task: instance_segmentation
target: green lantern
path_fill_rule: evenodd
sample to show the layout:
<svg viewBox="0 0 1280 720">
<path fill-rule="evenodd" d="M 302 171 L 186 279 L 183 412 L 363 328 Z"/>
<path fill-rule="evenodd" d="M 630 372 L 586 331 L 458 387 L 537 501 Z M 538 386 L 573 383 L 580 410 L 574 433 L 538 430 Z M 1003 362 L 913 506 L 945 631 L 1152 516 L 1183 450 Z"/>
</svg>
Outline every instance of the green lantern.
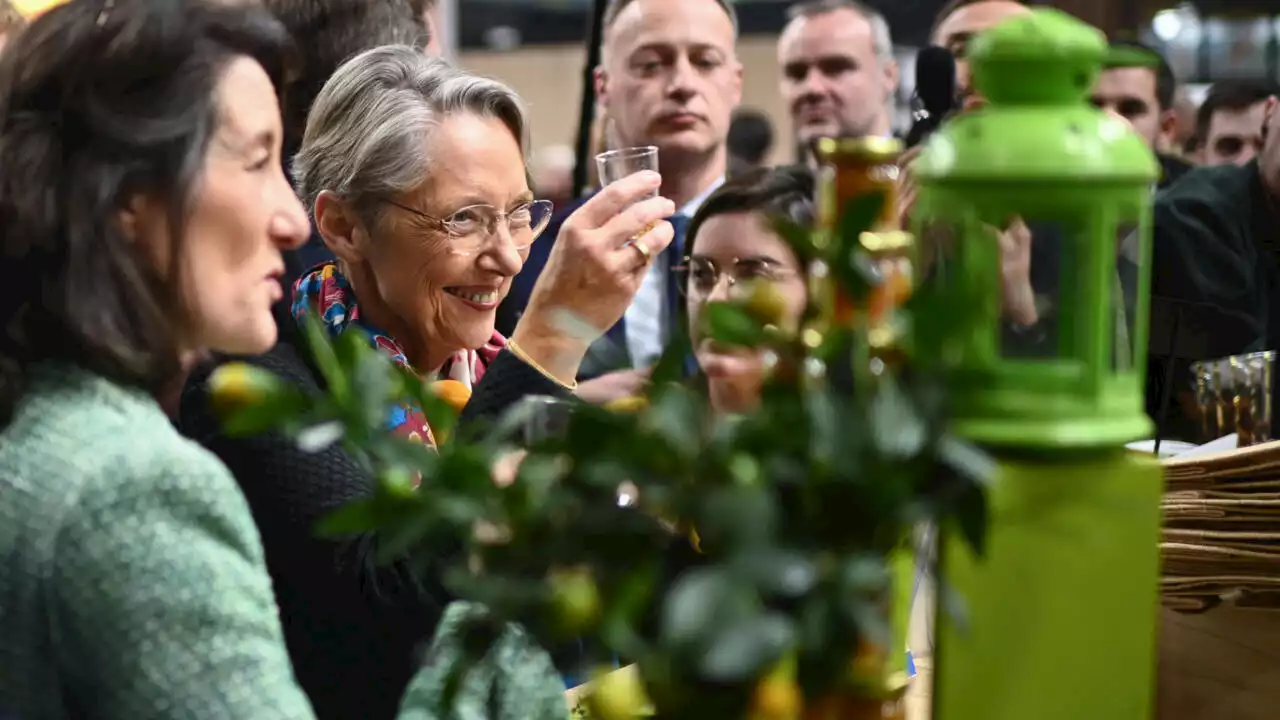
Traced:
<svg viewBox="0 0 1280 720">
<path fill-rule="evenodd" d="M 1071 449 L 1110 446 L 1150 437 L 1153 429 L 1143 407 L 1148 285 L 1145 270 L 1123 279 L 1118 271 L 1119 240 L 1136 232 L 1141 258 L 1149 256 L 1151 191 L 1160 171 L 1153 154 L 1125 122 L 1091 107 L 1086 98 L 1106 61 L 1109 47 L 1102 33 L 1059 11 L 1039 10 L 1006 22 L 973 40 L 969 56 L 975 86 L 990 103 L 983 109 L 956 117 L 932 136 L 911 169 L 920 186 L 913 219 L 922 250 L 922 276 L 973 305 L 969 326 L 952 328 L 932 346 L 919 349 L 952 365 L 970 391 L 954 398 L 958 434 L 994 446 Z M 1022 259 L 1030 264 L 1023 282 L 1002 278 L 1002 268 L 1014 276 Z"/>
<path fill-rule="evenodd" d="M 915 329 L 915 358 L 941 361 L 956 377 L 952 389 L 956 433 L 990 447 L 1000 466 L 990 496 L 988 545 L 980 558 L 942 532 L 938 567 L 942 579 L 967 606 L 967 623 L 939 612 L 935 660 L 934 717 L 940 720 L 1079 720 L 1083 718 L 1143 720 L 1152 716 L 1159 567 L 1160 501 L 1164 484 L 1159 463 L 1127 453 L 1123 443 L 1151 435 L 1143 404 L 1151 206 L 1158 165 L 1143 141 L 1122 121 L 1090 107 L 1085 99 L 1109 56 L 1102 34 L 1057 10 L 1036 10 L 991 29 L 970 43 L 974 82 L 990 105 L 954 119 L 932 137 L 912 167 L 920 185 L 914 210 L 923 292 L 972 309 L 958 326 L 930 327 L 923 317 Z M 1139 252 L 1126 279 L 1118 256 L 1121 241 L 1136 236 Z M 1018 284 L 1019 259 L 1031 265 Z"/>
</svg>

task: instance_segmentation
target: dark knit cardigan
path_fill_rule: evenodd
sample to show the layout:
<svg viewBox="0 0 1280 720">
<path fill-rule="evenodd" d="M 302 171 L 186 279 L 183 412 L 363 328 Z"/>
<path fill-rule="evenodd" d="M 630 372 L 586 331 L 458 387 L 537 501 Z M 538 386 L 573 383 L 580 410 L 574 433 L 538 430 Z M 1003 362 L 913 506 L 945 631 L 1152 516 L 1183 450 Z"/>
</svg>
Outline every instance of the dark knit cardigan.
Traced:
<svg viewBox="0 0 1280 720">
<path fill-rule="evenodd" d="M 217 361 L 194 371 L 182 394 L 177 423 L 182 432 L 211 450 L 230 469 L 246 496 L 262 538 L 288 648 L 297 678 L 321 720 L 380 720 L 394 718 L 403 692 L 421 661 L 421 653 L 451 599 L 437 578 L 425 577 L 402 564 L 374 565 L 375 541 L 371 536 L 344 542 L 318 538 L 313 531 L 318 520 L 339 507 L 371 494 L 375 479 L 339 446 L 309 455 L 279 433 L 236 439 L 223 435 L 206 399 L 205 384 Z M 461 420 L 464 425 L 493 418 L 524 397 L 534 395 L 567 397 L 568 391 L 508 351 L 501 352 L 476 387 Z M 300 348 L 296 332 L 286 332 L 277 347 L 267 354 L 247 361 L 274 372 L 310 392 L 322 392 L 322 378 Z"/>
</svg>

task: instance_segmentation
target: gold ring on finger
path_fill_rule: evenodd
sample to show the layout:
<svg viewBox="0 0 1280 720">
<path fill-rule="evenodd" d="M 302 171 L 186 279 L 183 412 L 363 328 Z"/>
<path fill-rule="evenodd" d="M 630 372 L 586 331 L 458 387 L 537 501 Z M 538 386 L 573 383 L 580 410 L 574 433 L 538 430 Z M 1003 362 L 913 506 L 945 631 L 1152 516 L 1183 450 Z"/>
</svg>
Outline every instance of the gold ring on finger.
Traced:
<svg viewBox="0 0 1280 720">
<path fill-rule="evenodd" d="M 635 249 L 641 256 L 642 260 L 642 267 L 646 267 L 652 262 L 652 252 L 644 243 L 637 240 L 631 243 L 631 247 Z"/>
</svg>

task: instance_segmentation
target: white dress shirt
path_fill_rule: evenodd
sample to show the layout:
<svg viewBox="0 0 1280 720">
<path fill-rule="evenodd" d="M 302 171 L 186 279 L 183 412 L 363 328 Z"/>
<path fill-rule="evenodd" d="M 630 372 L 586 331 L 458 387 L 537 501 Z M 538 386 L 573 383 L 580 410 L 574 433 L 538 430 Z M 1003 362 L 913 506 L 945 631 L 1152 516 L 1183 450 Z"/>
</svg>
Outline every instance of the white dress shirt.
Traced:
<svg viewBox="0 0 1280 720">
<path fill-rule="evenodd" d="M 667 284 L 670 280 L 670 268 L 684 259 L 671 257 L 669 249 L 651 263 L 633 302 L 624 314 L 624 326 L 626 342 L 632 367 L 643 368 L 653 365 L 662 354 L 671 331 L 666 311 L 667 293 Z M 691 218 L 709 195 L 723 184 L 725 176 L 721 176 L 702 193 L 677 210 L 677 215 Z"/>
</svg>

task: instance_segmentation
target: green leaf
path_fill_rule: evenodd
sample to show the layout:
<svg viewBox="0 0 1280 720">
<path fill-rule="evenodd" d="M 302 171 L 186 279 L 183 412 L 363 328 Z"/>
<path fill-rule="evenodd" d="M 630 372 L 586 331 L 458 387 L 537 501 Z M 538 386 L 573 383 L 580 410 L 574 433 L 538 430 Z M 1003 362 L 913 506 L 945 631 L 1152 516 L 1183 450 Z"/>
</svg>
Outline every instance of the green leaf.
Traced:
<svg viewBox="0 0 1280 720">
<path fill-rule="evenodd" d="M 873 441 L 882 454 L 891 459 L 909 459 L 919 456 L 929 439 L 928 429 L 909 398 L 902 393 L 897 383 L 890 378 L 886 378 L 877 388 L 872 404 L 873 421 L 870 425 Z"/>
<path fill-rule="evenodd" d="M 783 654 L 793 647 L 796 641 L 796 629 L 790 618 L 780 613 L 768 613 L 753 617 L 745 617 L 721 629 L 714 637 L 710 646 L 702 656 L 699 669 L 704 677 L 713 682 L 740 682 L 756 678 L 782 658 Z"/>
<path fill-rule="evenodd" d="M 977 484 L 989 487 L 998 469 L 998 465 L 993 458 L 979 447 L 950 434 L 945 434 L 938 440 L 937 453 L 940 462 L 961 477 Z"/>
<path fill-rule="evenodd" d="M 892 640 L 892 633 L 888 616 L 884 605 L 883 598 L 869 599 L 851 599 L 849 609 L 850 615 L 860 635 L 866 638 L 874 645 L 884 648 L 890 647 Z"/>
<path fill-rule="evenodd" d="M 769 488 L 758 486 L 751 487 L 736 485 L 707 490 L 703 496 L 703 505 L 698 514 L 696 523 L 699 534 L 706 543 L 716 548 L 737 548 L 765 546 L 773 540 L 777 524 L 778 508 Z"/>
<path fill-rule="evenodd" d="M 815 238 L 819 231 L 795 222 L 784 216 L 772 216 L 770 221 L 773 231 L 791 247 L 801 265 L 806 265 L 820 255 Z"/>
<path fill-rule="evenodd" d="M 981 487 L 975 485 L 963 489 L 955 503 L 954 518 L 963 538 L 977 556 L 982 557 L 985 553 L 989 510 L 986 496 Z"/>
<path fill-rule="evenodd" d="M 861 233 L 873 230 L 876 226 L 887 201 L 887 192 L 874 190 L 854 197 L 845 204 L 838 228 L 842 244 L 846 244 L 850 241 L 858 243 Z"/>
<path fill-rule="evenodd" d="M 765 337 L 763 326 L 738 304 L 726 302 L 711 302 L 704 307 L 702 315 L 706 337 L 732 347 L 755 347 L 762 343 Z"/>
<path fill-rule="evenodd" d="M 877 224 L 887 199 L 885 192 L 870 192 L 851 199 L 846 205 L 837 230 L 835 253 L 831 265 L 833 274 L 843 289 L 855 301 L 864 299 L 871 288 L 879 285 L 882 280 L 877 267 L 861 243 L 861 234 L 872 230 Z"/>
<path fill-rule="evenodd" d="M 680 325 L 672 335 L 671 339 L 650 375 L 650 387 L 656 389 L 665 389 L 668 385 L 679 383 L 684 379 L 686 362 L 693 352 L 692 340 L 684 313 L 679 313 L 682 319 Z"/>
<path fill-rule="evenodd" d="M 664 443 L 682 457 L 687 459 L 696 457 L 703 448 L 703 434 L 701 430 L 701 413 L 702 405 L 691 389 L 680 386 L 672 386 L 656 396 L 647 410 L 642 415 L 642 427 L 651 433 L 657 441 Z"/>
<path fill-rule="evenodd" d="M 350 369 L 351 386 L 354 398 L 359 404 L 360 415 L 365 426 L 372 429 L 384 429 L 387 424 L 387 419 L 393 400 L 393 388 L 398 387 L 399 382 L 392 362 L 388 357 L 366 344 L 353 346 Z"/>
<path fill-rule="evenodd" d="M 796 598 L 811 592 L 818 582 L 818 575 L 816 567 L 804 553 L 798 551 L 777 549 L 754 553 L 744 558 L 748 573 L 766 593 L 789 598 Z"/>
<path fill-rule="evenodd" d="M 661 637 L 664 645 L 677 647 L 697 644 L 706 634 L 719 614 L 729 606 L 734 592 L 729 576 L 723 569 L 712 567 L 694 569 L 683 574 L 668 591 L 662 608 Z"/>
<path fill-rule="evenodd" d="M 323 518 L 317 526 L 317 534 L 322 537 L 341 538 L 378 530 L 384 523 L 386 518 L 377 499 L 370 498 L 349 503 Z"/>
<path fill-rule="evenodd" d="M 319 318 L 313 312 L 307 312 L 303 319 L 303 333 L 311 357 L 324 380 L 329 394 L 339 407 L 347 407 L 350 399 L 350 386 L 346 371 L 340 362 L 334 349 L 330 335 Z"/>
<path fill-rule="evenodd" d="M 841 567 L 840 584 L 843 593 L 849 596 L 880 599 L 889 590 L 891 577 L 886 558 L 878 555 L 857 555 L 846 560 Z"/>
<path fill-rule="evenodd" d="M 429 382 L 425 381 L 410 368 L 396 364 L 395 371 L 399 376 L 399 382 L 395 387 L 395 396 L 399 399 L 406 400 L 421 409 L 437 439 L 444 437 L 452 437 L 460 414 L 446 401 L 431 390 Z"/>
<path fill-rule="evenodd" d="M 231 411 L 222 421 L 223 430 L 228 436 L 239 437 L 255 435 L 275 429 L 289 429 L 302 423 L 305 417 L 312 415 L 316 402 L 293 386 L 287 386 L 274 393 L 272 397 L 264 402 Z"/>
</svg>

